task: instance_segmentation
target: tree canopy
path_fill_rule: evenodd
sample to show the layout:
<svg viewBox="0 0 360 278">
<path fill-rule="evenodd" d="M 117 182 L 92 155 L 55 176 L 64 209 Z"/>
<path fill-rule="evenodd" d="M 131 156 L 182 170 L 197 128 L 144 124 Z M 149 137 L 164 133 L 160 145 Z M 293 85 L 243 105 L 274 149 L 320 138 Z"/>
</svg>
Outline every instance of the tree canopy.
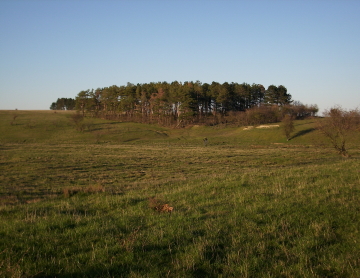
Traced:
<svg viewBox="0 0 360 278">
<path fill-rule="evenodd" d="M 284 107 L 292 103 L 292 97 L 287 91 L 286 87 L 282 85 L 279 86 L 271 85 L 266 89 L 262 84 L 232 83 L 226 82 L 222 84 L 213 81 L 211 84 L 191 81 L 181 82 L 175 81 L 171 83 L 164 82 L 137 84 L 128 83 L 123 86 L 114 86 L 80 91 L 76 97 L 76 109 L 84 115 L 90 114 L 96 117 L 153 123 L 154 122 L 165 125 L 185 125 L 191 123 L 208 123 L 210 118 L 215 124 L 233 113 L 240 112 L 244 112 L 252 108 L 257 108 L 266 106 L 271 107 Z"/>
<path fill-rule="evenodd" d="M 57 101 L 52 103 L 50 107 L 51 110 L 74 110 L 76 105 L 75 100 L 76 99 L 68 98 L 58 98 Z"/>
</svg>

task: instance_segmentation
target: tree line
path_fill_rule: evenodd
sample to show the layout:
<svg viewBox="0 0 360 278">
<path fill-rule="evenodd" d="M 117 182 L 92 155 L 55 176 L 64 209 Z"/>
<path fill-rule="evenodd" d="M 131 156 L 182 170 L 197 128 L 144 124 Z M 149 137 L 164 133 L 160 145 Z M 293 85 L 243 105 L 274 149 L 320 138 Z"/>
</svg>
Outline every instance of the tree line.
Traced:
<svg viewBox="0 0 360 278">
<path fill-rule="evenodd" d="M 74 110 L 76 106 L 76 102 L 75 99 L 71 98 L 58 98 L 57 101 L 52 103 L 50 107 L 50 110 Z"/>
<path fill-rule="evenodd" d="M 88 115 L 101 118 L 148 123 L 156 123 L 168 126 L 185 126 L 189 124 L 213 124 L 233 122 L 240 124 L 247 124 L 269 122 L 281 120 L 284 113 L 295 113 L 297 118 L 316 114 L 317 106 L 305 106 L 298 102 L 293 102 L 292 97 L 287 91 L 286 87 L 282 85 L 271 85 L 266 89 L 262 84 L 232 83 L 226 82 L 222 84 L 215 82 L 209 83 L 193 82 L 181 82 L 175 81 L 171 83 L 164 82 L 137 84 L 128 83 L 124 86 L 114 86 L 80 91 L 75 100 L 76 108 L 83 116 Z"/>
</svg>

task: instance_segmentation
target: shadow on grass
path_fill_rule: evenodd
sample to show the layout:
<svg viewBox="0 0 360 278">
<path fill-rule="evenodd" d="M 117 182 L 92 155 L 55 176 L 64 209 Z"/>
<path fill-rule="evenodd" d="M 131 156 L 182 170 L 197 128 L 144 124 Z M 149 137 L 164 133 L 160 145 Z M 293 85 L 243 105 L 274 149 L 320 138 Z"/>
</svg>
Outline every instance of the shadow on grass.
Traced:
<svg viewBox="0 0 360 278">
<path fill-rule="evenodd" d="M 139 271 L 146 272 L 142 268 L 134 265 L 116 264 L 108 267 L 100 266 L 87 267 L 83 265 L 79 266 L 79 268 L 82 267 L 87 268 L 85 269 L 73 272 L 61 273 L 58 272 L 40 273 L 30 277 L 39 277 L 48 278 L 59 277 L 64 278 L 87 277 L 129 277 L 132 271 L 141 272 Z"/>
<path fill-rule="evenodd" d="M 142 138 L 130 138 L 132 139 L 128 139 L 121 141 L 124 142 L 129 142 L 139 140 Z"/>
<path fill-rule="evenodd" d="M 302 130 L 298 132 L 293 136 L 290 138 L 291 140 L 295 138 L 300 137 L 307 134 L 312 132 L 316 130 L 315 128 L 311 128 L 303 130 Z"/>
</svg>

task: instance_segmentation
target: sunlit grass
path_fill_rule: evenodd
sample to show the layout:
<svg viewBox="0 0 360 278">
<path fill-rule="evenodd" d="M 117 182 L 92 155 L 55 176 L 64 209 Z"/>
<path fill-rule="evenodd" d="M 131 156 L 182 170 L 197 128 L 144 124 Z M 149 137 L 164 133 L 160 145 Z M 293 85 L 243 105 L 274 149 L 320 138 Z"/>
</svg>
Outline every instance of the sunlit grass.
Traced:
<svg viewBox="0 0 360 278">
<path fill-rule="evenodd" d="M 313 130 L 313 120 L 296 122 L 298 135 L 287 143 L 280 130 L 244 130 L 240 127 L 197 127 L 175 130 L 155 126 L 94 120 L 92 128 L 80 133 L 71 123 L 67 113 L 24 112 L 15 119 L 19 124 L 10 125 L 11 113 L 1 111 L 0 163 L 1 171 L 0 202 L 0 277 L 293 277 L 360 277 L 359 197 L 360 193 L 359 149 L 354 140 L 351 159 L 345 159 L 337 155 L 323 143 Z M 153 196 L 175 208 L 172 213 L 160 213 L 149 207 L 149 200 Z M 37 126 L 29 128 L 22 126 L 30 118 L 37 119 Z M 104 131 L 99 140 L 93 135 L 95 131 Z M 202 141 L 205 136 L 209 141 L 206 147 Z M 61 124 L 53 125 L 53 119 L 58 119 Z"/>
</svg>

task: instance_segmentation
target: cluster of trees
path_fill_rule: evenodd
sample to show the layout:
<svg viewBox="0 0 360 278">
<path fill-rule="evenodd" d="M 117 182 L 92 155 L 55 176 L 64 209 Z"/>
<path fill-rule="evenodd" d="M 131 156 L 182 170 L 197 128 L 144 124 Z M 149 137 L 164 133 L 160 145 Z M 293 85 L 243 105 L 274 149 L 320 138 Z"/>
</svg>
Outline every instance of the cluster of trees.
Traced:
<svg viewBox="0 0 360 278">
<path fill-rule="evenodd" d="M 278 86 L 270 85 L 266 90 L 263 85 L 242 83 L 242 84 L 226 82 L 222 84 L 215 82 L 209 83 L 193 82 L 182 82 L 175 81 L 171 83 L 163 82 L 139 84 L 135 85 L 128 82 L 126 86 L 113 86 L 101 88 L 94 90 L 86 90 L 79 92 L 76 98 L 76 109 L 84 115 L 89 114 L 95 117 L 147 123 L 157 123 L 169 126 L 184 126 L 188 124 L 217 124 L 223 122 L 234 122 L 249 123 L 249 117 L 256 120 L 260 123 L 281 120 L 282 114 L 290 110 L 284 108 L 291 106 L 292 98 L 283 85 Z M 317 112 L 317 107 L 308 107 L 297 103 L 297 117 L 304 117 Z"/>
<path fill-rule="evenodd" d="M 52 103 L 50 107 L 50 110 L 74 110 L 76 106 L 76 102 L 75 99 L 69 98 L 58 98 L 57 101 Z"/>
<path fill-rule="evenodd" d="M 139 84 L 135 85 L 130 83 L 125 86 L 113 86 L 83 91 L 79 92 L 75 99 L 69 98 L 59 98 L 51 104 L 50 109 L 55 110 L 71 110 L 76 109 L 79 113 L 72 116 L 76 125 L 82 127 L 81 122 L 85 115 L 109 119 L 147 123 L 156 123 L 169 126 L 185 126 L 189 124 L 205 124 L 234 123 L 240 125 L 252 125 L 282 121 L 285 135 L 289 141 L 294 130 L 293 120 L 317 115 L 318 109 L 317 105 L 305 105 L 298 101 L 293 101 L 291 96 L 283 85 L 278 86 L 270 85 L 266 90 L 262 84 L 232 83 L 226 82 L 222 84 L 215 82 L 209 83 L 193 82 L 182 82 L 175 81 L 171 83 L 164 82 Z M 338 106 L 324 112 L 324 119 L 318 122 L 318 128 L 330 141 L 340 155 L 349 156 L 345 145 L 348 138 L 352 132 L 360 130 L 360 113 L 358 109 L 347 111 Z"/>
</svg>

